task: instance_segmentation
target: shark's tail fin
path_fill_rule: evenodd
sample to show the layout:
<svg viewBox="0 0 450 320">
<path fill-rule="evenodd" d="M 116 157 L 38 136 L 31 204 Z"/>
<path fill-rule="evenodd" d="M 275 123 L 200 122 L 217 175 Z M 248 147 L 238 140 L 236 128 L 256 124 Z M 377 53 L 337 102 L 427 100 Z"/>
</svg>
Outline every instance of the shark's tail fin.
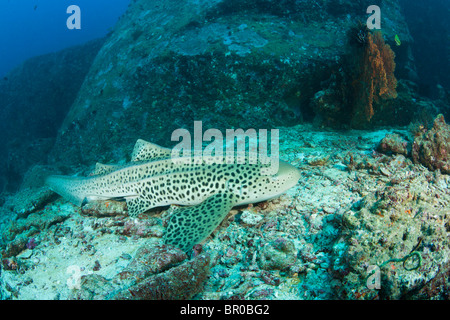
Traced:
<svg viewBox="0 0 450 320">
<path fill-rule="evenodd" d="M 76 205 L 81 206 L 86 197 L 85 191 L 83 187 L 84 182 L 85 178 L 78 177 L 74 177 L 58 175 L 52 175 L 47 178 L 45 184 L 49 186 L 51 190 L 57 193 L 69 201 Z"/>
</svg>

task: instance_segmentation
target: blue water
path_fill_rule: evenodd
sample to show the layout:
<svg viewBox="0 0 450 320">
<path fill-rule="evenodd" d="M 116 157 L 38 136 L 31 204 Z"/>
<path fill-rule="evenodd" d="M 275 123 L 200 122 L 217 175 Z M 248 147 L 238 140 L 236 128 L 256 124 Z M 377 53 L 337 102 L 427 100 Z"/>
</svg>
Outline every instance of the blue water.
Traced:
<svg viewBox="0 0 450 320">
<path fill-rule="evenodd" d="M 15 66 L 30 57 L 60 50 L 67 47 L 83 43 L 89 40 L 104 36 L 115 24 L 120 16 L 125 12 L 130 0 L 116 0 L 112 1 L 104 0 L 27 0 L 0 0 L 0 73 L 2 77 Z M 78 5 L 81 10 L 81 30 L 68 30 L 66 22 L 70 15 L 65 12 L 70 5 Z"/>
</svg>

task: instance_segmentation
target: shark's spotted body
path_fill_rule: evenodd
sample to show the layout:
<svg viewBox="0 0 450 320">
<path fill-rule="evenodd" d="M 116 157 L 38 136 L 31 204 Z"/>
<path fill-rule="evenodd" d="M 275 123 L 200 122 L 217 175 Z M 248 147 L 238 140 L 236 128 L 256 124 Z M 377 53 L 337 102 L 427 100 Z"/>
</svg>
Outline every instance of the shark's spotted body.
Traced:
<svg viewBox="0 0 450 320">
<path fill-rule="evenodd" d="M 176 161 L 171 159 L 171 150 L 142 140 L 138 140 L 132 154 L 132 160 L 129 164 L 121 166 L 97 164 L 94 174 L 88 177 L 49 176 L 47 183 L 51 189 L 80 207 L 86 201 L 104 199 L 122 198 L 126 200 L 129 216 L 135 216 L 154 207 L 174 204 L 188 206 L 176 209 L 172 214 L 164 238 L 166 243 L 177 246 L 184 250 L 188 250 L 204 239 L 216 228 L 233 206 L 263 201 L 278 196 L 296 184 L 300 176 L 299 171 L 290 164 L 280 161 L 278 171 L 272 175 L 261 175 L 262 164 L 230 164 L 200 160 L 196 161 Z"/>
</svg>

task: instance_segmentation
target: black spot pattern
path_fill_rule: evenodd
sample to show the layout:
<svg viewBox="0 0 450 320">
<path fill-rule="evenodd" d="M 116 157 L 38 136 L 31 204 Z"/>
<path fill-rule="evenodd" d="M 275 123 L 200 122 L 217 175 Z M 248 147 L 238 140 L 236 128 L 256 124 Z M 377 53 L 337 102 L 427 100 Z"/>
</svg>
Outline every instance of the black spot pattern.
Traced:
<svg viewBox="0 0 450 320">
<path fill-rule="evenodd" d="M 141 140 L 137 142 L 133 155 L 134 162 L 116 167 L 99 167 L 99 174 L 88 178 L 57 177 L 50 180 L 52 189 L 78 205 L 85 199 L 104 199 L 121 197 L 126 199 L 129 216 L 135 216 L 154 207 L 174 204 L 192 206 L 176 210 L 170 220 L 165 238 L 166 242 L 178 246 L 184 250 L 188 250 L 195 244 L 206 238 L 223 219 L 233 206 L 263 201 L 277 196 L 296 184 L 300 175 L 297 169 L 290 165 L 281 161 L 279 171 L 272 175 L 263 175 L 261 170 L 270 165 L 243 163 L 225 163 L 222 158 L 215 161 L 187 161 L 177 162 L 167 157 L 168 150 Z"/>
</svg>

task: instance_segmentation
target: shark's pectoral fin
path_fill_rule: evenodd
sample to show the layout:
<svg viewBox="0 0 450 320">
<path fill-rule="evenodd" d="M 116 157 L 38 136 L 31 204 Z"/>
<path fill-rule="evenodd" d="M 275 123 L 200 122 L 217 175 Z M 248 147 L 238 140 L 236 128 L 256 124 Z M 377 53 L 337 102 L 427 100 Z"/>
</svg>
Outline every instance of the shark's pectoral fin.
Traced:
<svg viewBox="0 0 450 320">
<path fill-rule="evenodd" d="M 169 220 L 168 226 L 163 240 L 167 244 L 173 245 L 185 251 L 189 250 L 196 244 L 200 242 L 210 235 L 212 231 L 216 228 L 229 212 L 233 206 L 237 204 L 237 197 L 232 193 L 218 193 L 208 198 L 198 205 L 176 209 L 172 214 Z"/>
<path fill-rule="evenodd" d="M 156 206 L 154 204 L 151 200 L 140 198 L 142 197 L 128 197 L 130 198 L 125 198 L 127 205 L 128 215 L 132 217 L 134 217 Z"/>
</svg>

